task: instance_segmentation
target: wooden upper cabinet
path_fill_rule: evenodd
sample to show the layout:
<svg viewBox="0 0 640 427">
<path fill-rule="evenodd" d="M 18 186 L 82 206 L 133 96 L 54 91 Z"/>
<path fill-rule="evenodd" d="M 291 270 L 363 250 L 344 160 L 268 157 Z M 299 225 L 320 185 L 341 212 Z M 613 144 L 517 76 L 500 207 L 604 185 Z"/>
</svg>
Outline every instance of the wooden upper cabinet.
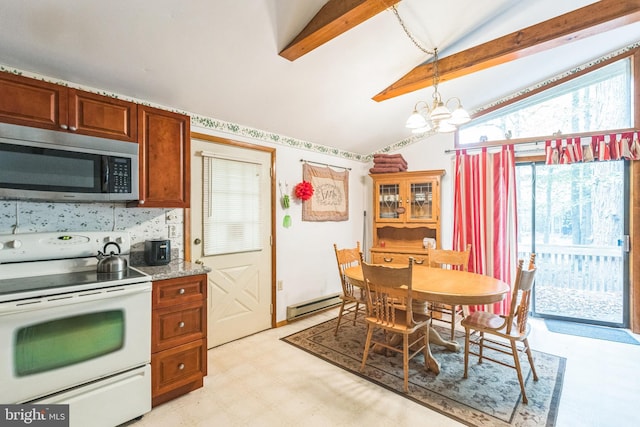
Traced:
<svg viewBox="0 0 640 427">
<path fill-rule="evenodd" d="M 62 86 L 16 75 L 7 73 L 0 73 L 0 120 L 7 123 L 56 130 L 61 130 L 61 126 L 65 126 L 67 122 L 67 88 Z"/>
<path fill-rule="evenodd" d="M 189 208 L 190 198 L 190 120 L 188 116 L 146 106 L 138 105 L 138 137 L 140 161 L 140 196 L 136 206 L 155 207 L 166 207 Z"/>
<path fill-rule="evenodd" d="M 6 73 L 0 73 L 0 121 L 19 125 L 35 127 L 133 142 L 137 141 L 136 118 L 137 104 L 34 79 Z"/>
<path fill-rule="evenodd" d="M 188 116 L 47 82 L 8 73 L 0 73 L 0 122 L 126 141 L 139 144 L 139 201 L 129 202 L 129 206 L 149 207 L 188 208 L 190 201 L 190 120 Z"/>
<path fill-rule="evenodd" d="M 441 247 L 440 202 L 440 183 L 445 170 L 433 170 L 378 174 L 370 175 L 373 181 L 373 243 L 370 249 L 372 263 L 407 263 L 412 256 L 419 265 L 425 261 L 427 252 L 424 246 L 424 238 L 430 238 L 435 239 L 436 247 Z"/>
<path fill-rule="evenodd" d="M 130 102 L 70 88 L 68 98 L 68 127 L 70 131 L 83 134 L 106 138 L 137 142 L 137 104 Z"/>
<path fill-rule="evenodd" d="M 382 223 L 434 223 L 439 222 L 439 188 L 442 171 L 418 171 L 371 175 L 374 183 L 374 221 Z"/>
</svg>

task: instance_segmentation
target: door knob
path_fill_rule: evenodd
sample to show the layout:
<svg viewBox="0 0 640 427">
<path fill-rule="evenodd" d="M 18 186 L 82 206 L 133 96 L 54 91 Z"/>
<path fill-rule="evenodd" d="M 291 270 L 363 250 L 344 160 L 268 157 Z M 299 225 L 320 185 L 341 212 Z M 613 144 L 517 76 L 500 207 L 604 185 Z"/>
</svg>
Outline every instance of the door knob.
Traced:
<svg viewBox="0 0 640 427">
<path fill-rule="evenodd" d="M 201 242 L 201 239 L 197 238 L 194 240 L 194 244 L 197 245 L 201 244 L 202 240 Z"/>
<path fill-rule="evenodd" d="M 199 259 L 195 261 L 195 263 L 200 265 L 204 265 L 204 262 L 200 259 Z"/>
</svg>

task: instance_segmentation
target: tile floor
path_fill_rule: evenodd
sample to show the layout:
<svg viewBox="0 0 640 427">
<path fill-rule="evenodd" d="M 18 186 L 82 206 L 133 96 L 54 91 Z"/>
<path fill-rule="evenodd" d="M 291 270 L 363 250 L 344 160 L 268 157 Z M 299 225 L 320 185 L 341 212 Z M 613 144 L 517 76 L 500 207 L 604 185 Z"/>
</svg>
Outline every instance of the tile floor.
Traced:
<svg viewBox="0 0 640 427">
<path fill-rule="evenodd" d="M 279 340 L 294 332 L 336 316 L 336 310 L 332 310 L 208 350 L 209 371 L 204 387 L 154 409 L 139 421 L 128 423 L 130 427 L 227 426 L 433 426 L 456 426 L 461 424 L 340 369 Z M 640 426 L 640 346 L 549 333 L 541 319 L 531 319 L 533 330 L 530 340 L 534 349 L 566 357 L 567 363 L 563 390 L 558 411 L 557 427 Z"/>
</svg>

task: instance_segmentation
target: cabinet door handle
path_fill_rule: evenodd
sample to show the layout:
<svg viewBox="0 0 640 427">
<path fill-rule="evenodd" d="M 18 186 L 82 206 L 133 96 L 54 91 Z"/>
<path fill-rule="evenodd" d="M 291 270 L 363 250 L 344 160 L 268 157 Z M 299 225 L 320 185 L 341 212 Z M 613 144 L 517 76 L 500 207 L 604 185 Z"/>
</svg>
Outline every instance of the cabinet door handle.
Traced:
<svg viewBox="0 0 640 427">
<path fill-rule="evenodd" d="M 414 263 L 420 265 L 424 264 L 425 260 L 423 259 L 421 260 L 414 260 Z"/>
<path fill-rule="evenodd" d="M 179 294 L 181 294 L 181 295 L 185 293 L 185 289 L 184 288 L 180 288 L 182 289 L 179 289 Z"/>
<path fill-rule="evenodd" d="M 68 129 L 68 126 L 64 124 L 62 124 L 61 123 L 60 128 L 65 130 Z"/>
<path fill-rule="evenodd" d="M 389 263 L 393 261 L 393 258 L 383 258 L 384 262 L 388 262 Z"/>
<path fill-rule="evenodd" d="M 77 128 L 72 126 L 68 128 L 70 129 L 69 130 L 73 131 L 74 133 L 77 129 Z"/>
<path fill-rule="evenodd" d="M 184 370 L 185 366 L 183 363 L 181 363 L 178 365 L 178 369 L 180 370 Z"/>
<path fill-rule="evenodd" d="M 185 327 L 185 323 L 184 322 L 180 322 L 179 325 L 180 328 L 184 328 Z"/>
</svg>

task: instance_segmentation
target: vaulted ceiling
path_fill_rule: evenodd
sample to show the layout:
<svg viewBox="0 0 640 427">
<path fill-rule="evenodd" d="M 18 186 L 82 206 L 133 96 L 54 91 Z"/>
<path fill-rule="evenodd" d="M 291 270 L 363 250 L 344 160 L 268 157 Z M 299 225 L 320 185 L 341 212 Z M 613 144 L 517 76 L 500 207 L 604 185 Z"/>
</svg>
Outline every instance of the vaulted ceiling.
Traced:
<svg viewBox="0 0 640 427">
<path fill-rule="evenodd" d="M 399 14 L 411 34 L 424 48 L 439 48 L 442 96 L 459 96 L 470 111 L 640 41 L 639 1 L 604 0 L 598 9 L 592 0 L 484 0 L 480 1 L 450 0 L 443 2 L 420 0 L 226 0 L 198 1 L 157 0 L 150 2 L 123 0 L 100 1 L 42 0 L 23 2 L 0 0 L 0 65 L 103 90 L 208 117 L 365 155 L 411 136 L 403 124 L 418 100 L 431 100 L 431 56 L 418 49 L 407 36 L 389 6 L 395 3 Z M 590 6 L 587 14 L 565 14 Z M 527 28 L 545 22 L 547 27 Z M 296 41 L 302 40 L 302 51 Z"/>
</svg>

